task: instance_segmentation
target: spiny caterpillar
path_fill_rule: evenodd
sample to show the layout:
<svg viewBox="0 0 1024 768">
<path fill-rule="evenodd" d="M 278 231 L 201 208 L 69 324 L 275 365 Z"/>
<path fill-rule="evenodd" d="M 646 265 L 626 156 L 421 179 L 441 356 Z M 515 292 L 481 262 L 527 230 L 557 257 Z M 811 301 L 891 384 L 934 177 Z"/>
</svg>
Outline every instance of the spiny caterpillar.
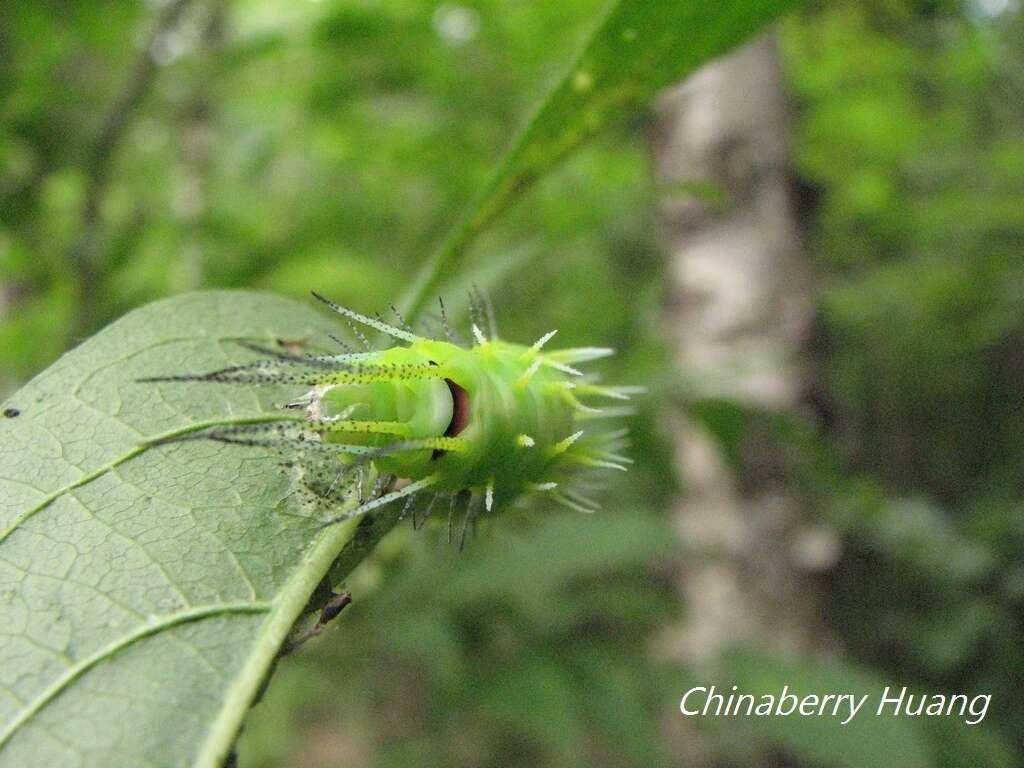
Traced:
<svg viewBox="0 0 1024 768">
<path fill-rule="evenodd" d="M 484 309 L 478 296 L 471 295 L 473 313 L 490 319 L 490 339 L 473 320 L 473 343 L 465 346 L 452 331 L 441 303 L 445 340 L 417 336 L 396 311 L 401 327 L 354 312 L 314 293 L 315 297 L 346 319 L 368 351 L 357 352 L 346 346 L 346 352 L 334 355 L 292 354 L 245 344 L 268 358 L 203 374 L 155 377 L 142 380 L 305 385 L 311 389 L 284 407 L 305 412 L 298 425 L 280 422 L 205 430 L 192 436 L 247 445 L 294 447 L 303 453 L 327 453 L 343 466 L 325 494 L 329 497 L 343 473 L 370 464 L 385 481 L 354 510 L 327 519 L 324 526 L 362 515 L 400 499 L 406 499 L 405 514 L 418 491 L 433 491 L 424 519 L 440 495 L 450 495 L 449 534 L 456 498 L 467 499 L 462 532 L 481 512 L 532 494 L 542 494 L 567 507 L 584 512 L 595 512 L 599 506 L 580 492 L 580 471 L 595 468 L 624 470 L 629 460 L 616 452 L 626 431 L 585 430 L 582 423 L 624 414 L 624 408 L 598 409 L 587 403 L 594 398 L 625 400 L 639 388 L 600 386 L 573 366 L 610 355 L 613 350 L 593 347 L 547 350 L 554 330 L 527 347 L 498 339 L 489 305 Z M 375 352 L 355 323 L 390 337 L 403 344 Z"/>
</svg>

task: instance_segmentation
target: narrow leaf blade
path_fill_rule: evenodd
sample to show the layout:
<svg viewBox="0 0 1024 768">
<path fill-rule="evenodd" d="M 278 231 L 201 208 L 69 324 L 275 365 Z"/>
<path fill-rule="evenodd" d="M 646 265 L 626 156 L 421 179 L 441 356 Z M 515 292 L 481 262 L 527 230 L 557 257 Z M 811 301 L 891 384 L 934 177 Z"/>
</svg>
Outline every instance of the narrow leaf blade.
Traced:
<svg viewBox="0 0 1024 768">
<path fill-rule="evenodd" d="M 524 191 L 574 149 L 612 122 L 649 101 L 656 92 L 686 76 L 708 61 L 731 50 L 797 3 L 792 0 L 617 0 L 559 82 L 539 104 L 532 118 L 514 141 L 487 184 L 431 258 L 426 261 L 401 304 L 407 316 L 415 316 L 446 276 L 451 274 L 471 242 Z"/>
</svg>

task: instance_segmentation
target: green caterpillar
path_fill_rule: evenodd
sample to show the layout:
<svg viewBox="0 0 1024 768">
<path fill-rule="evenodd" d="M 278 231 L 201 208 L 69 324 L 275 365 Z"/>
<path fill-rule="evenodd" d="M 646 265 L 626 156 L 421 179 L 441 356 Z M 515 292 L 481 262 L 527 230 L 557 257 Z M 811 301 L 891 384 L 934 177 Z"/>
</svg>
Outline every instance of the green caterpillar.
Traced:
<svg viewBox="0 0 1024 768">
<path fill-rule="evenodd" d="M 197 375 L 158 377 L 146 381 L 191 381 L 302 384 L 311 388 L 286 407 L 304 410 L 303 435 L 291 441 L 335 455 L 346 467 L 372 466 L 380 474 L 403 483 L 364 502 L 353 511 L 327 519 L 325 525 L 358 516 L 400 499 L 407 498 L 407 509 L 416 493 L 427 490 L 453 496 L 469 494 L 466 523 L 478 513 L 531 494 L 541 494 L 577 511 L 594 512 L 598 506 L 572 486 L 574 476 L 587 469 L 625 469 L 629 460 L 615 452 L 625 433 L 583 429 L 582 423 L 624 413 L 622 408 L 601 411 L 588 403 L 594 398 L 625 400 L 638 388 L 601 386 L 589 380 L 575 365 L 612 354 L 607 348 L 545 349 L 555 332 L 551 331 L 529 347 L 486 336 L 474 321 L 472 345 L 459 345 L 442 311 L 447 340 L 432 339 L 340 306 L 314 293 L 315 297 L 348 320 L 384 334 L 403 344 L 383 350 L 326 355 L 291 355 L 248 345 L 270 356 L 258 362 Z M 208 431 L 199 436 L 226 442 L 260 445 L 282 445 L 282 439 L 261 439 L 261 430 L 285 428 L 278 423 Z M 369 346 L 363 334 L 352 326 L 354 333 Z"/>
</svg>

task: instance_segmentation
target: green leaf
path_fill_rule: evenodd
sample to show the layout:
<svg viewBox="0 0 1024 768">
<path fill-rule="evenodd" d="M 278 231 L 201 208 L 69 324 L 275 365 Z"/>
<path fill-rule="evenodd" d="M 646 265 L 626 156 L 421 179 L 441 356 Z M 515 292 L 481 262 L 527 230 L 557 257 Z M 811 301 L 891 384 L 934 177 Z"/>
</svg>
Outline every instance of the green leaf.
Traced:
<svg viewBox="0 0 1024 768">
<path fill-rule="evenodd" d="M 745 722 L 764 740 L 804 760 L 841 768 L 875 768 L 882 765 L 897 765 L 903 768 L 928 768 L 933 765 L 928 749 L 928 742 L 919 719 L 889 714 L 875 716 L 879 698 L 888 683 L 869 672 L 843 661 L 820 662 L 807 659 L 790 659 L 747 650 L 736 650 L 727 655 L 723 663 L 723 680 L 736 685 L 741 693 L 778 695 L 784 685 L 799 698 L 810 694 L 847 693 L 870 697 L 859 713 L 846 725 L 840 725 L 840 718 L 795 715 L 763 717 L 731 717 L 722 719 L 722 728 L 730 728 L 729 723 Z"/>
<path fill-rule="evenodd" d="M 409 316 L 415 316 L 446 276 L 452 274 L 471 242 L 524 191 L 574 149 L 612 122 L 648 102 L 657 91 L 682 79 L 708 61 L 732 49 L 796 3 L 792 0 L 617 0 L 609 10 L 565 74 L 542 101 L 485 186 L 433 256 L 425 262 L 401 304 Z"/>
<path fill-rule="evenodd" d="M 355 523 L 319 529 L 316 514 L 301 507 L 281 460 L 264 449 L 195 441 L 149 446 L 152 440 L 186 434 L 206 425 L 241 423 L 258 416 L 289 393 L 206 383 L 136 383 L 139 377 L 210 370 L 254 358 L 233 340 L 243 337 L 271 344 L 278 338 L 297 340 L 337 329 L 310 308 L 284 299 L 249 293 L 214 292 L 181 296 L 134 311 L 60 359 L 5 403 L 7 418 L 0 418 L 0 729 L 0 766 L 222 765 L 250 705 L 268 675 L 282 643 L 340 552 L 343 576 L 394 520 L 386 516 L 358 525 L 362 534 L 347 547 Z"/>
</svg>

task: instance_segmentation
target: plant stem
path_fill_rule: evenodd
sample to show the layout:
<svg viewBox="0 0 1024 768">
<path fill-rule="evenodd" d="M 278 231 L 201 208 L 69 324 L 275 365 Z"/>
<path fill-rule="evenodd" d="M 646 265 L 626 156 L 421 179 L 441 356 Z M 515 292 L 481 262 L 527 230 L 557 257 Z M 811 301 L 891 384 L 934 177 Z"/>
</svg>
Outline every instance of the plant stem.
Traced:
<svg viewBox="0 0 1024 768">
<path fill-rule="evenodd" d="M 273 606 L 241 672 L 227 691 L 222 706 L 194 763 L 197 768 L 221 768 L 227 759 L 251 705 L 256 699 L 293 627 L 309 606 L 311 595 L 315 595 L 321 586 L 331 587 L 338 584 L 352 572 L 398 522 L 401 512 L 399 504 L 397 508 L 387 508 L 371 516 L 353 519 L 327 528 L 295 570 L 292 576 L 273 602 Z"/>
<path fill-rule="evenodd" d="M 559 78 L 516 136 L 480 193 L 470 203 L 463 216 L 438 247 L 423 264 L 399 304 L 403 314 L 411 322 L 423 308 L 427 300 L 440 285 L 447 273 L 454 271 L 476 237 L 540 177 L 579 144 L 599 130 L 599 125 L 591 126 L 589 133 L 580 132 L 551 151 L 529 154 L 528 150 L 536 147 L 538 138 L 546 128 L 545 117 L 557 92 L 564 89 L 587 49 L 617 6 L 614 2 L 569 64 L 563 76 Z"/>
<path fill-rule="evenodd" d="M 175 25 L 192 0 L 172 0 L 160 13 L 134 64 L 131 75 L 104 117 L 99 134 L 85 159 L 86 188 L 80 213 L 81 233 L 67 251 L 67 261 L 76 278 L 77 300 L 69 334 L 69 346 L 73 345 L 89 331 L 94 319 L 97 282 L 100 274 L 99 253 L 99 218 L 106 192 L 111 163 L 117 148 L 134 114 L 148 92 L 157 70 L 157 63 L 152 54 L 153 47 L 157 40 Z"/>
</svg>

